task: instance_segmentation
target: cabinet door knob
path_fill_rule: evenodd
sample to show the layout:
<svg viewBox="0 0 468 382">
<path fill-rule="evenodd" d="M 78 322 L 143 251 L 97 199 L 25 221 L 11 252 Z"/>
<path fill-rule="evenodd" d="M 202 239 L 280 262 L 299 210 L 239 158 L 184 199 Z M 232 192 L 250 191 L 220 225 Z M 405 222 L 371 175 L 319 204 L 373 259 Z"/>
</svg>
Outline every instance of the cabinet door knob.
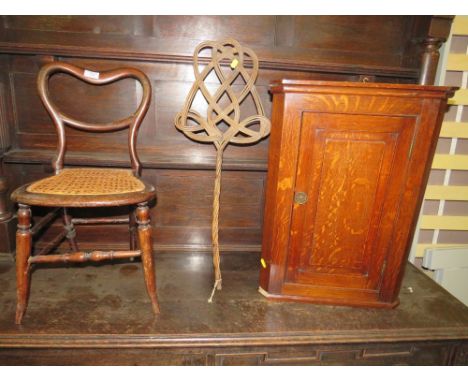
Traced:
<svg viewBox="0 0 468 382">
<path fill-rule="evenodd" d="M 299 204 L 304 204 L 307 202 L 308 198 L 308 197 L 307 193 L 303 192 L 296 192 L 294 195 L 294 203 Z"/>
</svg>

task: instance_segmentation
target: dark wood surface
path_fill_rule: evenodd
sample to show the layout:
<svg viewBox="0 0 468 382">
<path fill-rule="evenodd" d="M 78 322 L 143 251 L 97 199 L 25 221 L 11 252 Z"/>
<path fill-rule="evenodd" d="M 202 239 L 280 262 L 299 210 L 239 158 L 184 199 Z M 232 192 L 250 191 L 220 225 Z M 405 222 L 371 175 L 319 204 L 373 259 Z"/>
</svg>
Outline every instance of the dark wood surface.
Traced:
<svg viewBox="0 0 468 382">
<path fill-rule="evenodd" d="M 33 288 L 31 292 L 28 311 L 21 326 L 14 325 L 15 303 L 14 262 L 2 262 L 0 266 L 0 364 L 278 364 L 304 364 L 308 365 L 331 364 L 468 364 L 468 308 L 414 267 L 408 263 L 398 307 L 392 310 L 346 307 L 269 301 L 258 293 L 259 255 L 250 253 L 235 253 L 222 256 L 225 286 L 216 296 L 212 304 L 206 303 L 212 286 L 212 268 L 210 254 L 164 254 L 156 257 L 156 268 L 161 314 L 155 318 L 144 289 L 140 263 L 103 263 L 89 267 L 38 266 L 32 273 Z"/>
<path fill-rule="evenodd" d="M 427 179 L 448 98 L 453 95 L 455 89 L 447 87 L 319 81 L 294 81 L 284 80 L 271 86 L 274 99 L 263 237 L 262 256 L 266 264 L 261 273 L 261 286 L 267 297 L 363 306 L 395 307 L 398 303 L 398 293 L 404 264 L 407 258 Z M 303 201 L 297 200 L 297 194 L 303 195 Z"/>
<path fill-rule="evenodd" d="M 152 213 L 156 248 L 168 250 L 205 250 L 210 247 L 210 205 L 208 197 L 212 188 L 215 151 L 212 147 L 187 140 L 172 124 L 193 81 L 192 54 L 197 44 L 205 40 L 232 37 L 254 50 L 259 57 L 260 71 L 256 86 L 268 117 L 271 113 L 271 98 L 267 90 L 270 82 L 284 78 L 415 83 L 419 81 L 422 56 L 427 36 L 443 40 L 448 34 L 451 18 L 424 16 L 102 16 L 1 16 L 0 24 L 0 108 L 4 111 L 0 119 L 0 149 L 4 154 L 4 172 L 9 192 L 18 186 L 48 175 L 56 144 L 55 130 L 35 91 L 35 78 L 40 67 L 51 61 L 64 61 L 98 71 L 127 66 L 139 68 L 147 74 L 153 87 L 152 103 L 139 132 L 138 151 L 143 167 L 142 179 L 156 185 L 160 197 Z M 229 146 L 225 153 L 220 219 L 220 242 L 222 250 L 259 250 L 260 246 L 269 138 L 256 145 L 249 147 Z M 122 118 L 134 110 L 141 95 L 131 80 L 90 90 L 76 79 L 56 77 L 50 85 L 53 100 L 73 117 L 96 123 Z M 128 166 L 127 137 L 125 132 L 90 135 L 77 131 L 69 131 L 65 165 L 82 165 Z M 104 247 L 109 244 L 105 237 L 94 236 L 87 226 L 78 231 L 78 239 Z M 0 227 L 9 238 L 12 224 L 5 222 Z M 126 237 L 122 234 L 115 238 L 120 246 L 125 244 Z M 12 246 L 5 245 L 4 250 L 11 250 Z M 429 71 L 435 62 L 429 61 Z"/>
</svg>

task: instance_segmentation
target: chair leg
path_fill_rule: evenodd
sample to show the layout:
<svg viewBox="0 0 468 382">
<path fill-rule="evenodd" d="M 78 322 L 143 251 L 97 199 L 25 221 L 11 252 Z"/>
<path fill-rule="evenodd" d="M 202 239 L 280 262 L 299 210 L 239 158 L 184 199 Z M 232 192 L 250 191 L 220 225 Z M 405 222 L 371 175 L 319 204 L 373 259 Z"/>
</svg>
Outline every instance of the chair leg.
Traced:
<svg viewBox="0 0 468 382">
<path fill-rule="evenodd" d="M 158 314 L 160 310 L 157 297 L 156 286 L 156 279 L 153 261 L 152 238 L 152 229 L 150 223 L 150 217 L 148 203 L 140 203 L 136 210 L 136 219 L 138 226 L 138 234 L 142 256 L 142 262 L 146 287 L 149 297 L 150 297 L 154 313 Z"/>
<path fill-rule="evenodd" d="M 129 241 L 130 250 L 135 250 L 137 247 L 137 234 L 136 236 L 137 229 L 137 225 L 135 217 L 135 209 L 132 207 L 130 207 L 129 218 L 129 232 L 130 236 Z"/>
<path fill-rule="evenodd" d="M 30 268 L 28 260 L 31 255 L 32 245 L 31 220 L 31 211 L 29 206 L 20 204 L 17 215 L 18 219 L 16 238 L 16 267 L 17 289 L 17 301 L 15 323 L 20 324 L 24 315 L 27 306 L 30 286 Z"/>
<path fill-rule="evenodd" d="M 67 208 L 63 208 L 63 219 L 64 227 L 67 232 L 66 237 L 69 243 L 70 247 L 72 251 L 76 252 L 80 251 L 76 240 L 76 231 L 71 219 L 71 217 L 68 213 Z"/>
</svg>

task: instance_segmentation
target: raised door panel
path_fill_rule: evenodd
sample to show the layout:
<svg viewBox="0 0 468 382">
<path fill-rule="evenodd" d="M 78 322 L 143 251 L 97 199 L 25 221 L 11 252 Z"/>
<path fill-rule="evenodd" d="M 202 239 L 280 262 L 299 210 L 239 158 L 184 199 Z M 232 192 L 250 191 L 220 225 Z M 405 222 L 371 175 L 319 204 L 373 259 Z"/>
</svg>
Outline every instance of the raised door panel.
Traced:
<svg viewBox="0 0 468 382">
<path fill-rule="evenodd" d="M 300 284 L 310 292 L 315 288 L 328 287 L 355 289 L 371 292 L 378 291 L 381 277 L 406 176 L 407 159 L 410 153 L 416 122 L 415 117 L 353 114 L 321 113 L 304 112 L 302 120 L 295 183 L 295 194 L 302 193 L 307 195 L 307 201 L 293 203 L 290 240 L 287 263 L 286 283 Z"/>
</svg>

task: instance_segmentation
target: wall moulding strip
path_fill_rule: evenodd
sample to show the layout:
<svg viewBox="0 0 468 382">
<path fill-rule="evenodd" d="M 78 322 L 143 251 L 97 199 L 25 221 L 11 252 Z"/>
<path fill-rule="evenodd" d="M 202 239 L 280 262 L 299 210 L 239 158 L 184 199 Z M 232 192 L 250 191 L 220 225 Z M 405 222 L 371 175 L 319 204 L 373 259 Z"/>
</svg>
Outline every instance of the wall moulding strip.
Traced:
<svg viewBox="0 0 468 382">
<path fill-rule="evenodd" d="M 215 168 L 215 157 L 205 157 L 202 162 L 199 161 L 195 162 L 189 157 L 175 156 L 171 157 L 139 153 L 139 157 L 144 168 L 153 169 L 211 170 Z M 125 157 L 118 159 L 115 158 L 115 152 L 108 155 L 103 154 L 98 157 L 90 157 L 89 153 L 85 152 L 68 152 L 65 161 L 65 165 L 112 166 L 130 166 L 129 160 Z M 4 158 L 4 163 L 33 164 L 42 164 L 49 165 L 51 160 L 56 153 L 48 150 L 25 150 L 18 149 L 7 152 Z M 263 172 L 267 171 L 267 164 L 266 160 L 242 160 L 235 158 L 226 157 L 222 169 L 238 171 L 254 171 Z"/>
<path fill-rule="evenodd" d="M 171 63 L 182 63 L 193 64 L 193 59 L 192 55 L 188 55 L 164 53 L 150 53 L 138 51 L 128 51 L 115 49 L 77 46 L 5 42 L 0 42 L 0 53 L 35 55 L 50 55 L 60 57 L 76 57 L 80 58 L 109 59 Z M 296 61 L 285 59 L 259 59 L 259 65 L 260 69 L 269 69 L 291 71 L 298 71 L 322 73 L 354 74 L 358 75 L 361 74 L 382 76 L 387 77 L 398 77 L 410 79 L 417 79 L 419 74 L 418 70 L 414 69 L 380 66 L 359 66 L 350 64 L 316 63 L 305 61 Z M 204 64 L 209 62 L 209 58 L 201 58 L 199 63 Z M 230 65 L 227 61 L 225 65 Z"/>
</svg>

